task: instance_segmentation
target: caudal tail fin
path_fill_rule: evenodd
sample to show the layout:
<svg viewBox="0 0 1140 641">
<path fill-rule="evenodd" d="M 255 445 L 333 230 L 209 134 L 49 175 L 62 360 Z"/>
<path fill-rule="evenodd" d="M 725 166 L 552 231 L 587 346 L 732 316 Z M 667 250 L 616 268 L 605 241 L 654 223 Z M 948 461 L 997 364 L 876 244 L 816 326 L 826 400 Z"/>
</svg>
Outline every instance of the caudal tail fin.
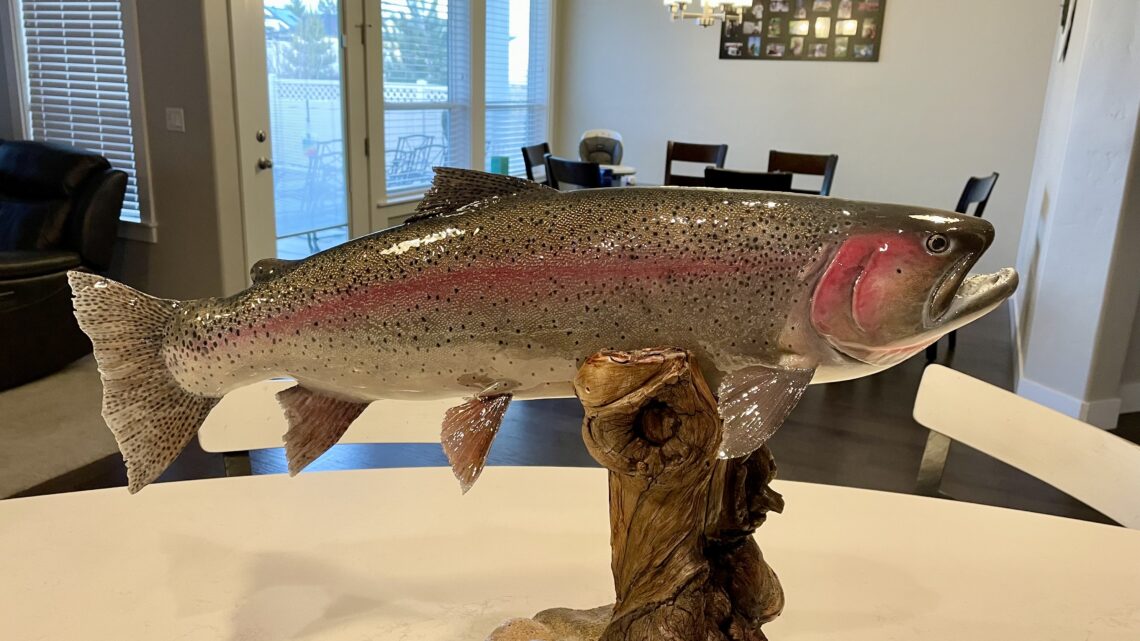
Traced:
<svg viewBox="0 0 1140 641">
<path fill-rule="evenodd" d="M 149 296 L 120 283 L 89 273 L 72 271 L 68 273 L 78 325 L 91 339 L 103 384 L 102 416 L 113 433 L 127 466 L 130 493 L 134 493 L 156 479 L 178 455 L 197 431 L 218 399 L 199 396 L 185 391 L 168 370 L 162 354 L 165 334 L 178 308 L 178 302 Z"/>
</svg>

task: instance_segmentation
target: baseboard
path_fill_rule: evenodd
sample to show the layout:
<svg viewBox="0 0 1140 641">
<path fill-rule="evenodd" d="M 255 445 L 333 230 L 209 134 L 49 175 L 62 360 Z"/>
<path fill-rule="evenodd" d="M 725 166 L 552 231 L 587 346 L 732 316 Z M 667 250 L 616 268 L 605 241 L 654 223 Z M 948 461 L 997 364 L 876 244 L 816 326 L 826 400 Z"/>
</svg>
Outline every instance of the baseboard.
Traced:
<svg viewBox="0 0 1140 641">
<path fill-rule="evenodd" d="M 1122 385 L 1120 391 L 1121 406 L 1119 411 L 1123 413 L 1140 412 L 1140 381 L 1136 382 L 1128 383 Z"/>
<path fill-rule="evenodd" d="M 1117 397 L 1087 401 L 1053 389 L 1020 375 L 1015 389 L 1018 395 L 1100 428 L 1110 430 L 1116 427 L 1122 404 L 1122 399 Z"/>
</svg>

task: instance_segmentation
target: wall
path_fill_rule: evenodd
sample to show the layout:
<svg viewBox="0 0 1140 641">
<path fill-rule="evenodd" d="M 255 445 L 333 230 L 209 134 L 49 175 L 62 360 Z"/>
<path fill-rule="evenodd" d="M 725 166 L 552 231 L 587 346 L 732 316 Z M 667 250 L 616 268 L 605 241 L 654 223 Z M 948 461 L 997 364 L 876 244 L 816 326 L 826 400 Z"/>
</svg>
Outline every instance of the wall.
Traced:
<svg viewBox="0 0 1140 641">
<path fill-rule="evenodd" d="M 110 275 L 155 295 L 174 298 L 191 298 L 231 293 L 245 286 L 245 270 L 238 191 L 228 40 L 225 3 L 202 0 L 148 0 L 135 2 L 137 22 L 152 206 L 157 225 L 157 243 L 119 239 Z M 10 134 L 9 96 L 12 86 L 0 63 L 0 139 Z M 165 128 L 165 109 L 169 106 L 184 108 L 186 133 L 169 132 Z M 6 4 L 0 0 L 0 20 L 7 20 Z M 0 25 L 0 33 L 11 33 L 6 22 Z"/>
<path fill-rule="evenodd" d="M 638 167 L 640 182 L 661 183 L 666 139 L 729 143 L 728 168 L 765 170 L 769 148 L 840 155 L 832 195 L 953 208 L 967 176 L 1002 172 L 986 214 L 998 229 L 997 240 L 978 268 L 987 271 L 1014 263 L 1058 13 L 1056 4 L 1034 0 L 931 2 L 924 0 L 891 0 L 887 5 L 880 63 L 718 61 L 718 29 L 670 22 L 659 0 L 572 0 L 560 2 L 555 154 L 577 156 L 577 139 L 585 129 L 601 127 L 619 130 L 625 139 L 626 163 Z"/>
<path fill-rule="evenodd" d="M 227 45 L 228 32 L 224 27 L 224 3 L 208 3 L 203 0 L 148 0 L 136 3 L 151 189 L 151 202 L 158 227 L 158 243 L 121 240 L 111 274 L 154 295 L 175 298 L 196 298 L 233 292 L 245 278 L 234 279 L 234 271 L 245 267 L 225 261 L 232 253 L 235 233 L 240 251 L 240 210 L 236 198 L 236 159 L 234 150 L 217 147 L 216 140 L 233 139 L 232 115 L 218 119 L 211 92 L 212 80 L 207 44 L 206 22 L 216 23 L 218 14 L 223 18 L 221 34 L 212 29 L 210 37 Z M 165 107 L 182 107 L 185 115 L 185 133 L 165 130 Z M 222 251 L 228 242 L 229 252 Z"/>
<path fill-rule="evenodd" d="M 1128 0 L 1098 0 L 1078 3 L 1068 58 L 1052 66 L 1018 259 L 1023 284 L 1015 299 L 1020 368 L 1018 393 L 1103 427 L 1114 427 L 1121 404 L 1121 381 L 1140 294 L 1140 253 L 1135 249 L 1140 239 L 1140 168 L 1138 118 L 1140 114 L 1140 86 L 1120 79 L 1140 77 L 1140 7 Z"/>
<path fill-rule="evenodd" d="M 10 43 L 3 40 L 13 33 L 11 0 L 0 0 L 0 139 L 13 139 L 18 137 L 16 123 L 19 107 L 16 92 L 16 84 L 18 77 L 16 70 L 15 52 L 11 50 Z"/>
<path fill-rule="evenodd" d="M 1122 370 L 1120 392 L 1121 402 L 1120 413 L 1140 412 L 1140 313 L 1135 313 L 1130 335 L 1130 341 Z"/>
</svg>

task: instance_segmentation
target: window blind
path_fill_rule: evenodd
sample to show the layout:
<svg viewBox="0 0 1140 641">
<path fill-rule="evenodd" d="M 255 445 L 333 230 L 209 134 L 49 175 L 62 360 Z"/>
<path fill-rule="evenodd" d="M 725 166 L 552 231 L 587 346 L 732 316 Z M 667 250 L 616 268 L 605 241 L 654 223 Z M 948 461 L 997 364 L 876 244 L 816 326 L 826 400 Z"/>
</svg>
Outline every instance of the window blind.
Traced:
<svg viewBox="0 0 1140 641">
<path fill-rule="evenodd" d="M 384 140 L 386 191 L 389 196 L 424 191 L 431 183 L 433 166 L 444 165 L 465 167 L 470 165 L 470 80 L 469 75 L 470 29 L 466 0 L 381 0 L 382 38 L 383 46 Z"/>
<path fill-rule="evenodd" d="M 547 95 L 549 72 L 549 50 L 550 12 L 549 0 L 486 0 L 486 129 L 487 138 L 485 167 L 489 169 L 491 156 L 505 156 L 509 158 L 510 173 L 517 176 L 526 176 L 520 148 L 547 141 Z"/>
<path fill-rule="evenodd" d="M 105 156 L 114 167 L 128 174 L 128 184 L 121 219 L 138 222 L 142 221 L 137 162 L 139 155 L 135 146 L 121 0 L 95 1 L 67 0 L 21 0 L 30 134 L 33 139 L 60 143 L 89 150 Z"/>
</svg>

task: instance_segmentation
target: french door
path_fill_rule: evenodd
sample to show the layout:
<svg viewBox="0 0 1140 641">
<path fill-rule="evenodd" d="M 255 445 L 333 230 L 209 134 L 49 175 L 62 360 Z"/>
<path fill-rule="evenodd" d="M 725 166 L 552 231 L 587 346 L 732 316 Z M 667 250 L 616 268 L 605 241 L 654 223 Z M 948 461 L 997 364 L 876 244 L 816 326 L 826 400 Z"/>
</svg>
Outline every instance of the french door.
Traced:
<svg viewBox="0 0 1140 641">
<path fill-rule="evenodd" d="M 230 0 L 230 22 L 246 255 L 249 264 L 263 257 L 302 258 L 370 231 L 367 174 L 362 137 L 352 133 L 365 128 L 365 115 L 352 107 L 354 91 L 363 94 L 363 37 L 349 43 L 346 26 L 354 19 L 355 31 L 362 31 L 361 18 L 347 14 L 359 5 L 328 0 Z"/>
<path fill-rule="evenodd" d="M 247 262 L 264 257 L 301 258 L 390 224 L 388 220 L 409 212 L 431 182 L 433 165 L 490 168 L 493 158 L 507 157 L 510 173 L 523 175 L 520 147 L 549 139 L 550 0 L 229 0 L 231 41 Z"/>
</svg>

